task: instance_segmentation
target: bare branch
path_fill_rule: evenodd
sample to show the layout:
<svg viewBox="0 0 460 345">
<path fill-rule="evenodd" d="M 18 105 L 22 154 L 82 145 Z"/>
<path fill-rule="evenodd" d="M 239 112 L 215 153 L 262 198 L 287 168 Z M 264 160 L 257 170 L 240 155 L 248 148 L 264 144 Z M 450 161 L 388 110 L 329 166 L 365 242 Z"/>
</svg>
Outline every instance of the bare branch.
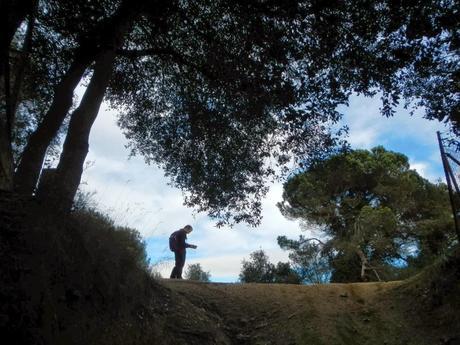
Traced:
<svg viewBox="0 0 460 345">
<path fill-rule="evenodd" d="M 317 238 L 307 238 L 309 239 L 304 239 L 304 240 L 299 242 L 299 244 L 301 244 L 311 241 L 316 241 L 322 245 L 326 245 L 325 244 L 324 242 Z"/>
</svg>

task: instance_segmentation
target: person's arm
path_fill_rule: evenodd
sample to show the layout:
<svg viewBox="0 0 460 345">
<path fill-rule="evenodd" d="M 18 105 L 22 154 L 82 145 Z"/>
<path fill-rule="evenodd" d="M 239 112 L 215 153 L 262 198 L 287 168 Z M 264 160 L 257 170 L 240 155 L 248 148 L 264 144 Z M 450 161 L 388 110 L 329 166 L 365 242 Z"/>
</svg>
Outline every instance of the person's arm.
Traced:
<svg viewBox="0 0 460 345">
<path fill-rule="evenodd" d="M 184 236 L 184 242 L 185 248 L 189 248 L 196 249 L 197 247 L 196 245 L 190 244 L 189 244 L 185 242 L 186 236 Z"/>
</svg>

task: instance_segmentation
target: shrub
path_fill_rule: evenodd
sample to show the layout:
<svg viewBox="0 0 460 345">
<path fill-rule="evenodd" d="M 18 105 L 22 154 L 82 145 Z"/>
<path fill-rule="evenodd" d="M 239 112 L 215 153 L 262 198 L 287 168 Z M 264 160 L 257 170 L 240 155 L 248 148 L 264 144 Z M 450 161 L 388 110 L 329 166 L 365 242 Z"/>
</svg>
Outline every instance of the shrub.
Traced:
<svg viewBox="0 0 460 345">
<path fill-rule="evenodd" d="M 33 200 L 24 200 L 19 198 L 0 196 L 0 274 L 2 278 L 0 288 L 0 330 L 4 336 L 15 340 L 15 344 L 46 344 L 50 343 L 71 344 L 140 344 L 147 341 L 156 331 L 151 310 L 165 298 L 162 288 L 155 283 L 146 269 L 148 264 L 144 243 L 136 230 L 115 226 L 111 220 L 96 211 L 80 210 L 70 215 L 58 215 Z"/>
</svg>

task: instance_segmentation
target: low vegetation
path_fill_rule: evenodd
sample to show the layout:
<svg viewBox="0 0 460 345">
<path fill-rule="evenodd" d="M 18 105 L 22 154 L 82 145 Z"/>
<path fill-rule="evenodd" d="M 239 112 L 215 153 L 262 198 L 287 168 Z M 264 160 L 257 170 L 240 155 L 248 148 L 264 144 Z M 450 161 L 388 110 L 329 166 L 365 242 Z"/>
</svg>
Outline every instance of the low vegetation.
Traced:
<svg viewBox="0 0 460 345">
<path fill-rule="evenodd" d="M 95 211 L 80 210 L 68 215 L 59 215 L 34 200 L 3 192 L 0 196 L 0 273 L 1 277 L 0 294 L 0 329 L 4 339 L 14 339 L 14 344 L 151 344 L 154 339 L 164 338 L 164 344 L 175 344 L 168 336 L 165 313 L 174 308 L 175 302 L 171 300 L 169 292 L 158 284 L 149 274 L 145 246 L 138 232 L 132 229 L 116 226 L 105 216 Z"/>
</svg>

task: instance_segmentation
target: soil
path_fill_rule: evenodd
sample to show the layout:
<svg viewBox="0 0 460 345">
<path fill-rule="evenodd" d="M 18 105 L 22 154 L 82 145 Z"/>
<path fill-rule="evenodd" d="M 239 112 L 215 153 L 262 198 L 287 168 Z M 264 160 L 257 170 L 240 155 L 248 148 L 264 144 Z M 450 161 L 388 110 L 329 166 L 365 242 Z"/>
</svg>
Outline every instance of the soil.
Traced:
<svg viewBox="0 0 460 345">
<path fill-rule="evenodd" d="M 425 316 L 416 305 L 400 301 L 411 301 L 411 296 L 403 296 L 409 292 L 404 282 L 309 285 L 265 284 L 238 284 L 206 283 L 183 280 L 162 279 L 160 283 L 171 290 L 172 294 L 177 294 L 177 300 L 187 300 L 191 306 L 181 310 L 170 316 L 170 322 L 177 321 L 176 333 L 181 335 L 177 343 L 189 344 L 202 337 L 202 343 L 227 344 L 278 344 L 282 345 L 307 344 L 317 345 L 354 344 L 417 345 L 460 344 L 460 324 L 448 324 L 442 327 Z M 180 329 L 179 325 L 188 319 L 195 321 L 195 329 Z M 216 335 L 213 341 L 209 341 L 212 337 L 212 332 Z M 212 328 L 206 333 L 207 324 Z"/>
</svg>

